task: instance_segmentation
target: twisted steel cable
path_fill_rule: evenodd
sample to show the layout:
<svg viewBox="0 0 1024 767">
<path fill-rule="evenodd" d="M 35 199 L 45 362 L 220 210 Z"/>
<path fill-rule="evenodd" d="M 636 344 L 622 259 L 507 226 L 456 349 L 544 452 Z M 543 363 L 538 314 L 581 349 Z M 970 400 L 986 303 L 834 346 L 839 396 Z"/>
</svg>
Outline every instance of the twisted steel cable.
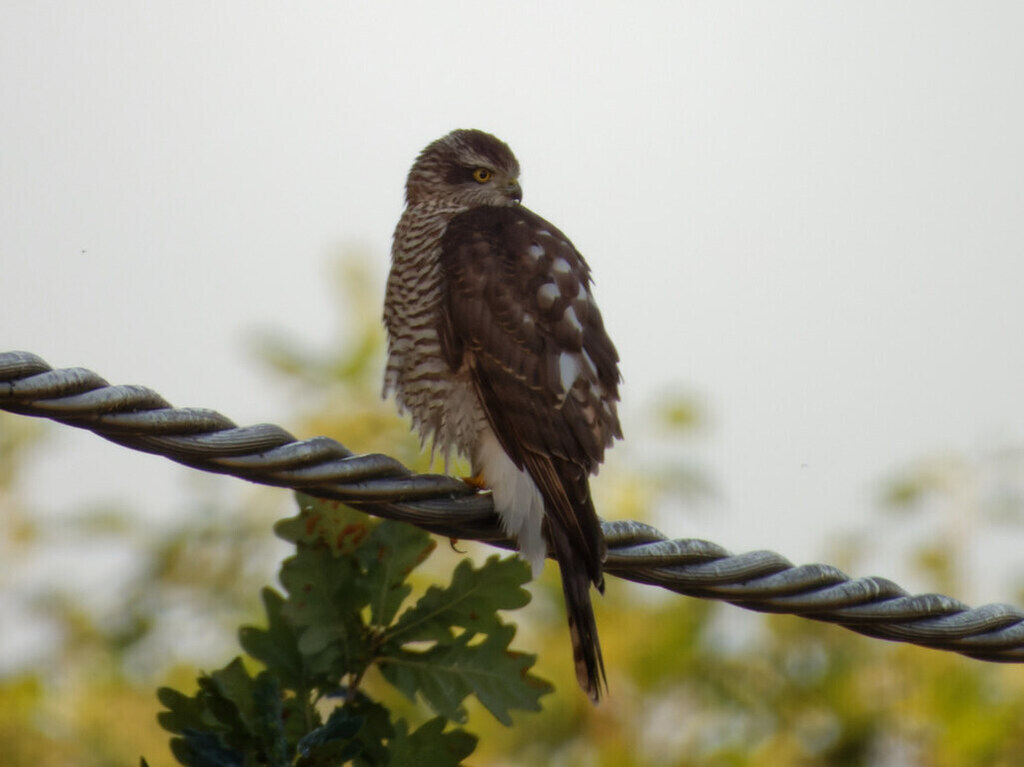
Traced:
<svg viewBox="0 0 1024 767">
<path fill-rule="evenodd" d="M 240 427 L 214 410 L 173 407 L 151 389 L 139 386 L 112 386 L 90 370 L 74 368 L 56 370 L 29 352 L 0 353 L 0 410 L 50 419 L 90 431 L 125 447 L 163 456 L 193 468 L 235 476 L 256 483 L 297 489 L 314 496 L 342 501 L 376 515 L 415 524 L 431 532 L 455 538 L 480 540 L 509 549 L 515 545 L 503 533 L 489 496 L 452 477 L 415 474 L 394 459 L 380 454 L 356 455 L 337 442 L 324 436 L 302 441 L 272 423 Z M 694 539 L 669 539 L 655 528 L 636 521 L 602 522 L 608 549 L 605 572 L 636 582 L 658 586 L 688 596 L 720 600 L 755 611 L 785 613 L 837 624 L 864 635 L 951 651 L 987 662 L 1024 662 L 1024 611 L 1002 603 L 974 608 L 940 594 L 911 595 L 890 580 L 874 577 L 852 579 L 833 566 L 818 564 L 796 566 L 776 553 L 761 550 L 734 556 L 716 544 Z"/>
</svg>

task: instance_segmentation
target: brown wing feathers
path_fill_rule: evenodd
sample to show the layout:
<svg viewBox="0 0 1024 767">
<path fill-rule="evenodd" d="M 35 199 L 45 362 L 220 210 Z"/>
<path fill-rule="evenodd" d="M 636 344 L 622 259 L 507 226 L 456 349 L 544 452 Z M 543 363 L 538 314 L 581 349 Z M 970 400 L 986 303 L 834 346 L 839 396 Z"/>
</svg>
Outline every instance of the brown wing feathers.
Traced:
<svg viewBox="0 0 1024 767">
<path fill-rule="evenodd" d="M 545 537 L 559 560 L 580 685 L 596 700 L 605 676 L 589 594 L 590 583 L 603 590 L 602 564 L 606 548 L 590 496 L 588 479 L 613 439 L 622 435 L 614 407 L 618 397 L 618 357 L 589 294 L 589 268 L 570 242 L 556 228 L 523 207 L 479 207 L 459 215 L 450 222 L 442 242 L 441 269 L 448 286 L 440 331 L 443 350 L 453 371 L 461 369 L 466 362 L 490 424 L 506 452 L 519 467 L 528 470 L 546 503 Z"/>
</svg>

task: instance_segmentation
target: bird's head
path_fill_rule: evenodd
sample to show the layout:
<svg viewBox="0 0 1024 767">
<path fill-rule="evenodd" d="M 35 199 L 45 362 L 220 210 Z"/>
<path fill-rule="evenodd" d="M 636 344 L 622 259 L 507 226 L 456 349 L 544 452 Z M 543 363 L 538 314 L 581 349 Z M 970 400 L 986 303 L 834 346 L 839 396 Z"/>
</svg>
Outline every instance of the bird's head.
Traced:
<svg viewBox="0 0 1024 767">
<path fill-rule="evenodd" d="M 471 206 L 485 205 L 506 206 L 518 204 L 522 195 L 518 180 L 519 164 L 509 147 L 493 135 L 477 130 L 460 129 L 452 132 L 428 145 L 420 154 L 409 173 L 406 185 L 406 198 L 409 206 L 436 199 L 449 199 Z"/>
</svg>

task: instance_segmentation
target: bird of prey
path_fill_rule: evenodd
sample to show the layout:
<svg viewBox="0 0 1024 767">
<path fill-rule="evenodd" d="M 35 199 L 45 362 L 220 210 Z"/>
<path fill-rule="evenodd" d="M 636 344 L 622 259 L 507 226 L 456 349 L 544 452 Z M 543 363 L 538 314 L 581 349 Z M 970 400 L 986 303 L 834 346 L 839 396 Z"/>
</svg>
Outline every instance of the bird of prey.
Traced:
<svg viewBox="0 0 1024 767">
<path fill-rule="evenodd" d="M 507 144 L 480 130 L 456 130 L 426 146 L 414 163 L 406 181 L 406 206 L 395 231 L 384 310 L 388 347 L 384 392 L 394 394 L 400 411 L 408 412 L 424 444 L 429 441 L 447 460 L 452 451 L 469 457 L 475 480 L 489 489 L 506 533 L 516 538 L 520 552 L 538 576 L 549 549 L 559 563 L 579 685 L 596 703 L 607 683 L 590 596 L 591 583 L 602 593 L 605 544 L 588 485 L 613 440 L 622 436 L 617 413 L 619 375 L 617 355 L 592 296 L 590 268 L 563 232 L 520 204 L 519 164 Z"/>
</svg>

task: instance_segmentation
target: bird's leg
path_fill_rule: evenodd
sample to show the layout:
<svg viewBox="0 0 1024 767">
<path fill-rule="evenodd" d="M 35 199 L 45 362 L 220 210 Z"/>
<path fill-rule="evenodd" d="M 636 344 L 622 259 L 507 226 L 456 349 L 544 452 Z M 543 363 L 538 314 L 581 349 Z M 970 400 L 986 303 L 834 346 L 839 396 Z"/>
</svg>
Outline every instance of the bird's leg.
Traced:
<svg viewBox="0 0 1024 767">
<path fill-rule="evenodd" d="M 489 489 L 482 472 L 479 472 L 472 476 L 462 478 L 462 481 L 471 487 L 479 491 L 483 491 Z"/>
</svg>

